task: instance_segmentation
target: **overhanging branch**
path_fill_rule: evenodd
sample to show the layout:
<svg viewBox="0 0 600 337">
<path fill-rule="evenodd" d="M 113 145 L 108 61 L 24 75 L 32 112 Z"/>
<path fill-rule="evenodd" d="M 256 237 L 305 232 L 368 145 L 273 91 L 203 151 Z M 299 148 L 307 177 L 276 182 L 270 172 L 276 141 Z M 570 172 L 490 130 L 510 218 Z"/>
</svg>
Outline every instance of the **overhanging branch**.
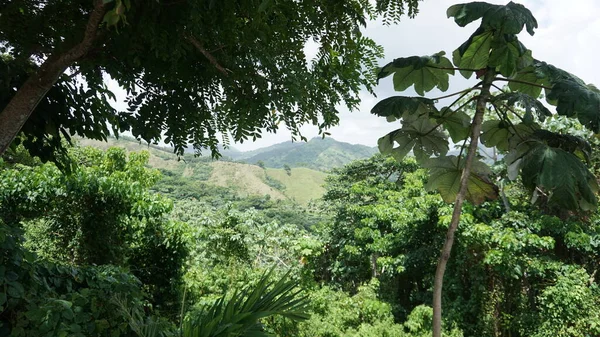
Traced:
<svg viewBox="0 0 600 337">
<path fill-rule="evenodd" d="M 46 59 L 37 71 L 30 76 L 11 99 L 0 114 L 0 154 L 4 153 L 42 99 L 57 81 L 67 68 L 87 54 L 94 44 L 98 34 L 98 30 L 106 12 L 106 7 L 103 0 L 97 0 L 93 2 L 95 7 L 91 10 L 82 40 L 77 44 L 65 52 L 61 53 L 54 53 Z"/>
<path fill-rule="evenodd" d="M 199 41 L 194 37 L 190 35 L 187 38 L 194 47 L 207 58 L 210 63 L 222 73 L 226 76 L 227 76 L 229 72 L 232 72 L 230 70 L 225 68 L 221 66 L 213 55 L 203 47 L 202 43 Z"/>
</svg>

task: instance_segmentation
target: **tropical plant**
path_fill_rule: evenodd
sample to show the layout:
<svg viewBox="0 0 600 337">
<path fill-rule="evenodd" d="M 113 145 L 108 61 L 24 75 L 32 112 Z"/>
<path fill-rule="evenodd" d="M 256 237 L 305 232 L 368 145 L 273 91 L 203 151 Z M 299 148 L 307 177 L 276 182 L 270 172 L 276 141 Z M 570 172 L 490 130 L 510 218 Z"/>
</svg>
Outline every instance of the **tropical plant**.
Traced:
<svg viewBox="0 0 600 337">
<path fill-rule="evenodd" d="M 42 152 L 43 145 L 60 146 L 59 133 L 67 138 L 74 134 L 87 138 L 104 139 L 109 135 L 109 124 L 116 131 L 130 130 L 134 136 L 151 142 L 164 139 L 181 155 L 189 142 L 198 151 L 208 146 L 217 154 L 219 134 L 231 134 L 236 141 L 260 138 L 261 128 L 273 132 L 282 121 L 298 138 L 300 124 L 311 123 L 324 130 L 338 122 L 336 105 L 344 104 L 353 109 L 359 105 L 358 91 L 365 85 L 370 91 L 375 80 L 370 71 L 383 50 L 359 30 L 370 18 L 383 17 L 386 23 L 397 22 L 405 13 L 412 17 L 417 11 L 418 0 L 378 0 L 374 4 L 362 1 L 328 2 L 319 1 L 285 2 L 262 0 L 228 1 L 180 1 L 164 0 L 145 3 L 127 0 L 73 1 L 49 4 L 45 2 L 11 0 L 0 3 L 0 73 L 4 74 L 0 87 L 0 152 L 4 152 L 21 129 L 28 135 L 26 145 L 33 151 Z M 109 103 L 116 98 L 107 81 L 108 76 L 127 92 L 127 111 L 118 111 Z M 317 42 L 317 56 L 307 64 L 304 46 L 312 40 Z"/>
<path fill-rule="evenodd" d="M 430 56 L 399 58 L 380 69 L 378 79 L 393 75 L 394 90 L 403 91 L 411 87 L 421 96 L 435 88 L 446 92 L 449 86 L 449 75 L 454 75 L 456 70 L 468 80 L 474 73 L 480 81 L 472 87 L 457 93 L 436 98 L 397 96 L 384 99 L 373 108 L 372 113 L 385 117 L 391 122 L 400 120 L 403 127 L 382 137 L 378 143 L 381 153 L 392 155 L 399 160 L 412 151 L 418 162 L 430 170 L 427 189 L 438 190 L 445 201 L 455 203 L 452 218 L 438 264 L 434 285 L 434 337 L 441 337 L 442 281 L 465 199 L 476 205 L 498 197 L 498 188 L 490 179 L 491 171 L 486 163 L 477 158 L 479 142 L 507 153 L 505 160 L 510 178 L 514 179 L 520 174 L 523 186 L 531 192 L 533 202 L 541 205 L 548 211 L 569 215 L 591 210 L 596 206 L 598 186 L 595 177 L 586 166 L 591 151 L 588 141 L 578 137 L 543 130 L 539 123 L 554 115 L 537 98 L 545 89 L 547 102 L 555 107 L 558 115 L 577 119 L 582 125 L 595 132 L 600 131 L 600 115 L 597 108 L 600 103 L 600 91 L 568 72 L 533 58 L 532 53 L 516 37 L 524 28 L 533 36 L 537 22 L 530 11 L 520 4 L 495 5 L 481 2 L 452 5 L 446 12 L 461 27 L 481 19 L 481 24 L 468 40 L 453 52 L 451 63 L 443 51 Z M 449 148 L 448 134 L 453 143 L 462 143 L 459 156 L 447 155 Z M 440 109 L 435 106 L 436 100 L 460 95 L 454 102 Z M 472 93 L 478 93 L 460 105 L 461 99 Z M 500 88 L 496 82 L 508 83 L 508 87 Z M 474 116 L 468 116 L 469 107 L 474 110 Z"/>
<path fill-rule="evenodd" d="M 297 281 L 291 280 L 288 272 L 277 280 L 272 280 L 274 268 L 265 273 L 253 284 L 248 284 L 232 293 L 226 293 L 211 303 L 201 305 L 197 308 L 191 310 L 181 322 L 178 329 L 171 329 L 160 321 L 147 317 L 138 310 L 129 307 L 127 303 L 116 297 L 116 302 L 120 305 L 120 309 L 129 319 L 129 324 L 134 332 L 140 337 L 176 336 L 181 337 L 225 337 L 248 336 L 264 337 L 273 336 L 266 332 L 261 321 L 274 316 L 280 316 L 295 322 L 306 320 L 309 316 L 307 315 L 308 297 L 304 294 L 304 290 L 298 287 Z"/>
<path fill-rule="evenodd" d="M 159 177 L 158 172 L 144 167 L 148 161 L 148 152 L 126 154 L 123 149 L 112 148 L 105 152 L 90 148 L 72 148 L 68 158 L 72 170 L 68 175 L 51 163 L 31 167 L 15 164 L 11 168 L 0 171 L 0 217 L 9 225 L 24 228 L 24 241 L 20 244 L 33 251 L 41 258 L 59 263 L 77 266 L 106 265 L 110 264 L 127 268 L 144 283 L 144 288 L 151 296 L 151 300 L 156 307 L 174 315 L 178 308 L 177 296 L 182 275 L 182 266 L 188 254 L 186 228 L 183 224 L 169 220 L 167 216 L 172 207 L 172 202 L 156 194 L 150 194 L 148 190 Z"/>
</svg>

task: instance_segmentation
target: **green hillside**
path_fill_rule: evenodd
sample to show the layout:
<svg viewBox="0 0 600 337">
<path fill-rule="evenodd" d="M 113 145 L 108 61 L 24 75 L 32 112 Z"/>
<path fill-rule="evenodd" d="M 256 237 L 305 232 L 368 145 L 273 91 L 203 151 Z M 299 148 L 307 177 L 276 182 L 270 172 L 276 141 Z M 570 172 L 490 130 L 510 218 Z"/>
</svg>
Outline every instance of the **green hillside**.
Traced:
<svg viewBox="0 0 600 337">
<path fill-rule="evenodd" d="M 340 167 L 354 160 L 363 159 L 370 157 L 376 153 L 377 149 L 362 145 L 356 145 L 337 141 L 331 138 L 314 138 L 305 143 L 301 142 L 294 143 L 290 142 L 277 144 L 263 149 L 257 150 L 253 156 L 245 158 L 248 163 L 256 163 L 261 161 L 268 167 L 277 168 L 281 168 L 286 164 L 292 167 L 305 167 L 322 171 L 327 171 L 333 168 Z"/>
<path fill-rule="evenodd" d="M 305 205 L 312 199 L 317 199 L 322 195 L 323 191 L 322 185 L 327 175 L 322 172 L 306 168 L 293 168 L 291 178 L 281 169 L 263 169 L 255 165 L 220 160 L 216 161 L 208 157 L 195 157 L 189 153 L 179 160 L 169 149 L 146 145 L 124 136 L 119 139 L 111 138 L 106 142 L 84 139 L 77 140 L 80 145 L 106 149 L 110 147 L 122 147 L 129 151 L 140 151 L 145 150 L 150 152 L 149 166 L 161 170 L 164 179 L 157 185 L 157 190 L 177 198 L 186 196 L 201 198 L 209 194 L 206 190 L 218 189 L 220 194 L 226 198 L 268 195 L 272 200 L 294 200 L 300 204 Z"/>
<path fill-rule="evenodd" d="M 321 197 L 325 191 L 323 187 L 327 174 L 322 172 L 313 170 L 308 168 L 291 168 L 291 175 L 289 175 L 282 169 L 267 168 L 266 171 L 267 175 L 282 183 L 285 187 L 285 194 L 299 203 L 305 206 L 311 200 Z"/>
</svg>

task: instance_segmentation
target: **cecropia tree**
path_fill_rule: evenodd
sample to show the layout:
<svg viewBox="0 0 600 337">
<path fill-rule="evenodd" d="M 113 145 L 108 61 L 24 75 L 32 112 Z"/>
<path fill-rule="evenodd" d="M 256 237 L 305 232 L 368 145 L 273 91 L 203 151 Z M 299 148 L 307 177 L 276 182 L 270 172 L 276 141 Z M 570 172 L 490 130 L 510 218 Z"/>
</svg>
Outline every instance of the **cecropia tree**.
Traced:
<svg viewBox="0 0 600 337">
<path fill-rule="evenodd" d="M 572 135 L 555 133 L 543 129 L 543 119 L 558 115 L 576 119 L 584 126 L 595 133 L 600 132 L 600 92 L 596 87 L 561 69 L 533 58 L 532 53 L 516 37 L 524 28 L 532 36 L 538 23 L 530 11 L 520 4 L 496 5 L 480 2 L 452 5 L 446 12 L 461 27 L 481 19 L 480 25 L 470 37 L 453 52 L 451 62 L 442 51 L 431 56 L 399 58 L 383 67 L 378 75 L 379 80 L 393 74 L 394 89 L 401 92 L 412 86 L 419 96 L 435 88 L 445 92 L 449 86 L 449 77 L 457 71 L 466 78 L 475 77 L 476 83 L 471 87 L 451 95 L 435 98 L 397 96 L 384 99 L 373 108 L 372 113 L 385 117 L 391 122 L 399 120 L 403 126 L 379 139 L 379 148 L 382 153 L 392 155 L 399 160 L 412 151 L 418 162 L 430 171 L 427 188 L 438 191 L 446 202 L 455 202 L 452 216 L 435 275 L 433 305 L 434 313 L 433 336 L 440 337 L 442 332 L 441 303 L 443 278 L 460 218 L 463 202 L 468 201 L 476 205 L 498 196 L 498 188 L 490 178 L 491 171 L 487 164 L 478 158 L 479 143 L 506 153 L 505 160 L 511 180 L 520 175 L 523 185 L 531 191 L 533 203 L 543 204 L 546 210 L 571 215 L 596 209 L 598 185 L 595 177 L 586 166 L 592 149 L 586 140 Z M 449 137 L 453 143 L 462 144 L 460 155 L 448 155 Z M 437 99 L 458 96 L 450 105 L 440 108 L 435 105 Z M 556 112 L 552 112 L 538 99 L 543 89 L 547 104 L 556 106 Z M 502 88 L 497 83 L 508 84 Z"/>
</svg>

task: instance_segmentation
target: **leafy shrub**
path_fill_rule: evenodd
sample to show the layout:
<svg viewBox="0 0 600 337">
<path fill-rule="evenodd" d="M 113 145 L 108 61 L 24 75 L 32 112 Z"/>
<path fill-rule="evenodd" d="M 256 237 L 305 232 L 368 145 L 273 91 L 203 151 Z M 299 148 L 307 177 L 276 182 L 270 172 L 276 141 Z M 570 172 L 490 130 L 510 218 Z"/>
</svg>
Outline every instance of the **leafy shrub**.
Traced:
<svg viewBox="0 0 600 337">
<path fill-rule="evenodd" d="M 20 245 L 22 238 L 20 229 L 0 222 L 0 288 L 8 290 L 0 294 L 0 335 L 17 337 L 40 336 L 108 336 L 115 337 L 132 335 L 127 322 L 127 317 L 123 316 L 111 299 L 117 295 L 133 306 L 142 307 L 144 302 L 140 282 L 131 274 L 120 268 L 111 266 L 85 267 L 81 268 L 36 260 L 34 254 L 26 250 Z"/>
</svg>

